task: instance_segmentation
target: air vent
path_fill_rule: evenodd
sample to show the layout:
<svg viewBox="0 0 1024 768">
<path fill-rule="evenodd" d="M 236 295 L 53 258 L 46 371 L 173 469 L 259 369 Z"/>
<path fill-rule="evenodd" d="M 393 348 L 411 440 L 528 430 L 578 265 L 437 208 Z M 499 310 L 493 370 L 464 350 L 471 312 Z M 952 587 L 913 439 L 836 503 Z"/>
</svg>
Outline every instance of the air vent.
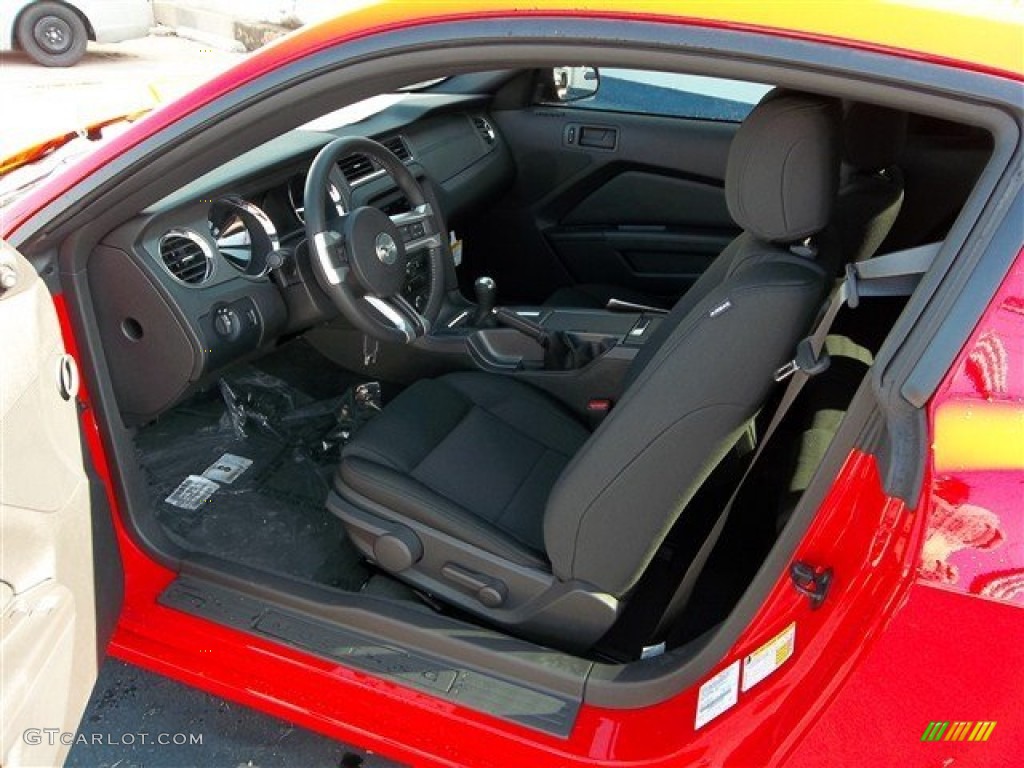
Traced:
<svg viewBox="0 0 1024 768">
<path fill-rule="evenodd" d="M 474 116 L 473 121 L 474 125 L 487 144 L 493 144 L 496 139 L 496 134 L 492 126 L 486 119 L 481 116 Z"/>
<path fill-rule="evenodd" d="M 412 158 L 411 153 L 404 139 L 400 136 L 395 136 L 385 139 L 381 142 L 384 146 L 403 162 L 407 162 Z"/>
<path fill-rule="evenodd" d="M 363 155 L 355 154 L 344 158 L 339 163 L 339 168 L 350 185 L 372 174 L 375 169 L 369 158 Z"/>
<path fill-rule="evenodd" d="M 172 230 L 161 237 L 159 244 L 159 251 L 163 264 L 171 275 L 180 282 L 191 285 L 200 285 L 211 276 L 213 269 L 212 251 L 208 243 L 197 234 L 189 230 Z"/>
</svg>

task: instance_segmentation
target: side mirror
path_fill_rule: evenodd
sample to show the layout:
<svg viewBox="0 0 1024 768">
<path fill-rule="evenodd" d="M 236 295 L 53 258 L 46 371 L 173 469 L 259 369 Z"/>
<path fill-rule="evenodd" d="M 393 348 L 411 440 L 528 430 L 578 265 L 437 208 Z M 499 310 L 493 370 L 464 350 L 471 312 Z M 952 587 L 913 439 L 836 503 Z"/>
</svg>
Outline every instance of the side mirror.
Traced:
<svg viewBox="0 0 1024 768">
<path fill-rule="evenodd" d="M 566 66 L 553 68 L 551 72 L 552 84 L 550 101 L 565 103 L 577 101 L 588 98 L 596 94 L 600 86 L 600 77 L 598 68 L 586 66 L 573 67 Z"/>
</svg>

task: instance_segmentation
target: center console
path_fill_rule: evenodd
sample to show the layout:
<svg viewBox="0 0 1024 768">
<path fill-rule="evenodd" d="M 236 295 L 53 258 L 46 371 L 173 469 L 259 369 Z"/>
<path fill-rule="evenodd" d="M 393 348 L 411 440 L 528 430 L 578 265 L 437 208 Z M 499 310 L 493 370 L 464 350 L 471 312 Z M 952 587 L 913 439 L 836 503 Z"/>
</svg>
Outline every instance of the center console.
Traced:
<svg viewBox="0 0 1024 768">
<path fill-rule="evenodd" d="M 625 375 L 638 350 L 653 334 L 665 315 L 660 310 L 641 308 L 631 311 L 616 311 L 580 308 L 532 307 L 488 307 L 486 297 L 493 294 L 493 282 L 488 290 L 478 290 L 478 299 L 484 299 L 474 311 L 464 311 L 457 323 L 445 329 L 445 335 L 460 337 L 475 367 L 485 371 L 517 378 L 549 393 L 578 413 L 593 420 L 602 416 L 622 393 Z"/>
<path fill-rule="evenodd" d="M 631 359 L 661 321 L 661 316 L 644 313 L 623 313 L 592 309 L 517 307 L 498 310 L 507 313 L 542 332 L 546 338 L 540 338 L 514 324 L 513 318 L 498 323 L 499 327 L 476 329 L 468 338 L 469 351 L 480 368 L 496 373 L 567 372 L 581 369 L 618 348 L 620 358 Z"/>
</svg>

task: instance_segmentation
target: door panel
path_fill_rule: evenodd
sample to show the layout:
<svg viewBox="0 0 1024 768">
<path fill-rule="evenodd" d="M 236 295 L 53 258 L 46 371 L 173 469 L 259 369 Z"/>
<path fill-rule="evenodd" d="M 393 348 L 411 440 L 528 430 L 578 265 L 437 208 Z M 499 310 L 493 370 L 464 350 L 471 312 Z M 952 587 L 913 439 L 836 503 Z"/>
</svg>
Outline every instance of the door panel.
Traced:
<svg viewBox="0 0 1024 768">
<path fill-rule="evenodd" d="M 682 229 L 622 226 L 592 231 L 572 229 L 548 230 L 547 237 L 561 262 L 578 283 L 591 283 L 624 286 L 657 296 L 676 297 L 685 292 L 700 276 L 710 263 L 732 238 L 718 235 L 704 235 Z"/>
<path fill-rule="evenodd" d="M 562 219 L 560 224 L 547 229 L 545 234 L 553 250 L 573 279 L 579 283 L 606 283 L 664 296 L 678 296 L 685 292 L 736 234 L 735 226 L 728 212 L 722 188 L 714 183 L 702 182 L 645 171 L 622 171 L 586 197 Z"/>
<path fill-rule="evenodd" d="M 558 287 L 574 283 L 612 283 L 637 290 L 667 295 L 680 295 L 738 232 L 724 201 L 724 175 L 729 146 L 737 126 L 733 123 L 556 107 L 536 107 L 494 112 L 493 117 L 500 134 L 510 147 L 518 169 L 514 188 L 495 210 L 467 227 L 467 248 L 473 255 L 467 280 L 486 271 L 497 279 L 501 300 L 541 301 Z M 590 135 L 609 140 L 581 141 Z"/>
<path fill-rule="evenodd" d="M 582 200 L 564 216 L 563 226 L 661 225 L 683 229 L 692 228 L 709 228 L 731 232 L 736 227 L 729 214 L 720 182 L 698 181 L 669 176 L 662 172 L 638 171 L 619 171 L 616 175 Z"/>
<path fill-rule="evenodd" d="M 60 329 L 49 293 L 30 265 L 13 249 L 0 240 L 0 270 L 15 280 L 14 286 L 0 293 L 0 337 L 5 340 L 0 366 L 0 581 L 3 585 L 0 624 L 0 761 L 5 767 L 60 764 L 68 749 L 56 734 L 75 731 L 95 680 L 98 664 L 96 618 L 98 600 L 120 601 L 119 588 L 97 597 L 93 569 L 93 548 L 111 543 L 94 539 L 90 481 L 85 469 L 79 435 L 74 363 L 64 353 Z"/>
</svg>

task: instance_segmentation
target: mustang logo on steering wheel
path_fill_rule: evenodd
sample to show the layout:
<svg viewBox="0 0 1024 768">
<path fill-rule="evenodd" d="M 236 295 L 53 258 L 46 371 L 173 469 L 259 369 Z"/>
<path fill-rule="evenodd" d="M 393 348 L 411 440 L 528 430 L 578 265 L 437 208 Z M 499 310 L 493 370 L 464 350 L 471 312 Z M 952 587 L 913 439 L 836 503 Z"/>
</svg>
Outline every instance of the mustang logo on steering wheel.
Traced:
<svg viewBox="0 0 1024 768">
<path fill-rule="evenodd" d="M 378 259 L 387 266 L 391 266 L 395 264 L 398 256 L 398 248 L 393 238 L 387 232 L 382 232 L 377 237 L 375 243 L 375 249 Z"/>
</svg>

